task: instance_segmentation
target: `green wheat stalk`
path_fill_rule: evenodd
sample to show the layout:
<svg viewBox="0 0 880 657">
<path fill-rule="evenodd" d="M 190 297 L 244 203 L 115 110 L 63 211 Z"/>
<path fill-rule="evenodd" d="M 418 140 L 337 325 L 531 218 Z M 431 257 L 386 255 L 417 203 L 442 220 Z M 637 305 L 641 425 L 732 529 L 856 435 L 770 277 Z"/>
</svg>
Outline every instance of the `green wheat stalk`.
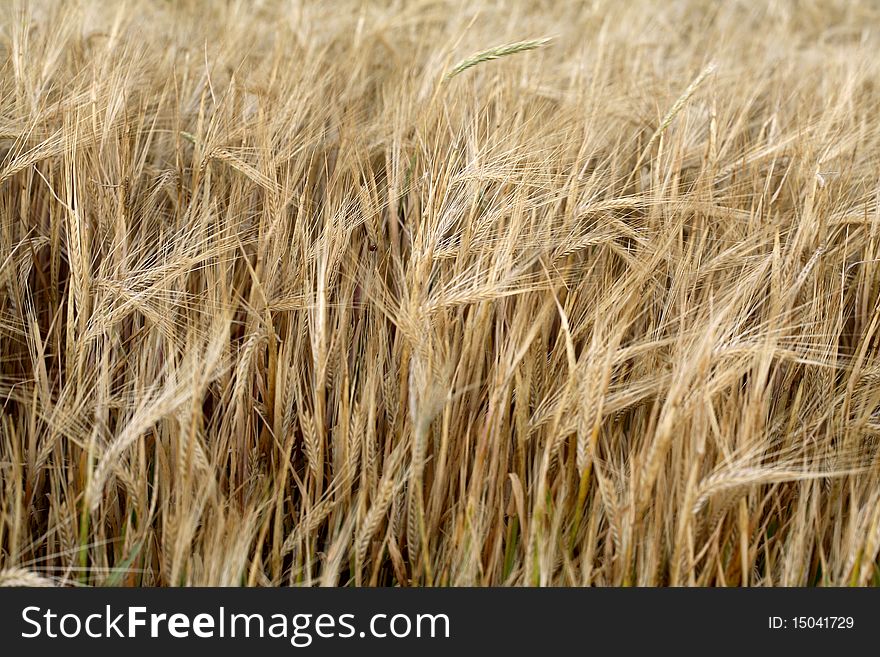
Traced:
<svg viewBox="0 0 880 657">
<path fill-rule="evenodd" d="M 497 46 L 474 54 L 458 63 L 446 77 L 447 80 L 478 64 L 522 52 L 539 48 L 551 41 L 550 37 L 540 39 L 528 40 Z"/>
</svg>

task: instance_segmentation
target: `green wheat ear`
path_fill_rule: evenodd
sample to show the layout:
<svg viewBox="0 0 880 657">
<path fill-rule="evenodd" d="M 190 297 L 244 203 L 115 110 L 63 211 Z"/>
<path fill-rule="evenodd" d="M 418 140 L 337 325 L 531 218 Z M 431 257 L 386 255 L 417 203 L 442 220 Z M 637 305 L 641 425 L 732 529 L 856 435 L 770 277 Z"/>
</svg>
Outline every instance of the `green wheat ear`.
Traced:
<svg viewBox="0 0 880 657">
<path fill-rule="evenodd" d="M 551 41 L 550 37 L 540 39 L 523 41 L 497 46 L 474 54 L 458 63 L 446 77 L 447 80 L 474 66 L 484 62 L 497 59 L 518 53 L 539 48 Z"/>
</svg>

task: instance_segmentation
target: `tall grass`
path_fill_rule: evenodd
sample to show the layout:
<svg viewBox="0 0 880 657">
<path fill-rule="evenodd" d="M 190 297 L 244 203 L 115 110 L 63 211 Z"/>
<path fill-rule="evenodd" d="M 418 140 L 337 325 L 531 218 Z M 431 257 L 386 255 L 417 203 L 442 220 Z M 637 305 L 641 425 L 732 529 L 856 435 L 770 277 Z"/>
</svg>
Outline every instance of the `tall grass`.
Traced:
<svg viewBox="0 0 880 657">
<path fill-rule="evenodd" d="M 164 585 L 861 585 L 875 583 L 880 545 L 880 202 L 879 11 L 870 2 L 517 2 L 429 0 L 418 2 L 43 2 L 8 5 L 0 23 L 0 583 Z M 552 44 L 521 41 L 552 33 Z"/>
</svg>

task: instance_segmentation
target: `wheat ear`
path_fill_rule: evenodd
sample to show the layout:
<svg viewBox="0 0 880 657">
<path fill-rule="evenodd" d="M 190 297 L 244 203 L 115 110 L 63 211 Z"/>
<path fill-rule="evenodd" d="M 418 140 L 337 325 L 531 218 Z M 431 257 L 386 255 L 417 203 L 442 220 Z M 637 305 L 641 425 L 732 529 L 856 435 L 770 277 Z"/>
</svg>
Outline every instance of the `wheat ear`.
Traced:
<svg viewBox="0 0 880 657">
<path fill-rule="evenodd" d="M 497 46 L 474 54 L 458 63 L 446 77 L 447 80 L 461 73 L 466 70 L 484 62 L 494 60 L 521 52 L 527 51 L 539 48 L 550 42 L 551 38 L 540 38 L 542 39 L 528 40 Z"/>
</svg>

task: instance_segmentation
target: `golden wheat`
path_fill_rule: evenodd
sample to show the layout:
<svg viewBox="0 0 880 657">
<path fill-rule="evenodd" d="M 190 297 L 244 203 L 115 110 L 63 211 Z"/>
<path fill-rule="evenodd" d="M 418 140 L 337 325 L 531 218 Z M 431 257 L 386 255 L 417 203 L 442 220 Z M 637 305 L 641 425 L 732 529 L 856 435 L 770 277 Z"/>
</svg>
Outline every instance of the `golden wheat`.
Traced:
<svg viewBox="0 0 880 657">
<path fill-rule="evenodd" d="M 118 2 L 34 0 L 4 4 L 0 24 L 0 584 L 161 585 L 863 585 L 880 583 L 880 385 L 880 59 L 880 9 L 872 2 L 660 2 L 340 1 Z"/>
</svg>

